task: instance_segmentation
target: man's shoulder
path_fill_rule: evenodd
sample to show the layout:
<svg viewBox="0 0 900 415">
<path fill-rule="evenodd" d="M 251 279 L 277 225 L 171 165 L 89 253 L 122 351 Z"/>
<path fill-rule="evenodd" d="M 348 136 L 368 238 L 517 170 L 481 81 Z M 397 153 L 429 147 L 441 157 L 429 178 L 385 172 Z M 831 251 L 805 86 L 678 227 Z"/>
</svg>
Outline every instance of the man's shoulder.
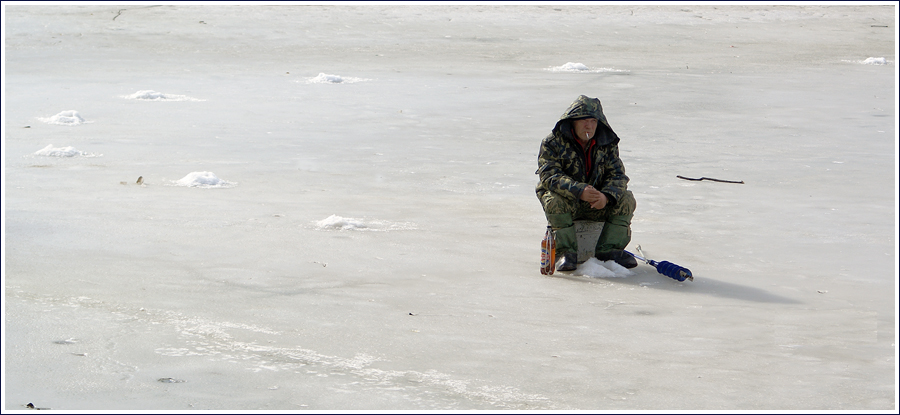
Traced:
<svg viewBox="0 0 900 415">
<path fill-rule="evenodd" d="M 561 134 L 554 132 L 550 132 L 542 141 L 542 145 L 563 145 L 563 146 L 567 145 L 566 141 Z"/>
</svg>

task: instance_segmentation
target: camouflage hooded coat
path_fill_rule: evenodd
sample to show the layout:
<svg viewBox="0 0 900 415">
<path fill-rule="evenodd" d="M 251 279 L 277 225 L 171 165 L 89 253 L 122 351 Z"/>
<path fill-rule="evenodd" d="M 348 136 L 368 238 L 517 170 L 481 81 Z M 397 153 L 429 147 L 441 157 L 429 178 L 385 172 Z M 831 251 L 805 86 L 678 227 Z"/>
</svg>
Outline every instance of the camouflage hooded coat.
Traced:
<svg viewBox="0 0 900 415">
<path fill-rule="evenodd" d="M 542 140 L 538 158 L 538 171 L 540 180 L 535 190 L 539 199 L 547 192 L 554 192 L 563 197 L 577 201 L 585 188 L 589 185 L 606 194 L 609 199 L 610 206 L 615 206 L 627 189 L 628 178 L 625 174 L 624 166 L 619 157 L 618 145 L 619 139 L 610 127 L 603 113 L 599 99 L 581 95 L 567 109 L 548 136 Z M 598 120 L 596 132 L 584 148 L 572 134 L 572 120 L 586 117 L 592 117 Z"/>
</svg>

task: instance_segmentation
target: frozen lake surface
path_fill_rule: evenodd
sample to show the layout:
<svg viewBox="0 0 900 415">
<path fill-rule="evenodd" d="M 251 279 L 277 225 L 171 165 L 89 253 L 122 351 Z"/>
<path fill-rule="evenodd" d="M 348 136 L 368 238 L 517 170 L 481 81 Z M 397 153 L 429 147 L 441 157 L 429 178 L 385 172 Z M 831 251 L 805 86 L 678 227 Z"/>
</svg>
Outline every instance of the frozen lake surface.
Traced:
<svg viewBox="0 0 900 415">
<path fill-rule="evenodd" d="M 26 405 L 57 410 L 852 410 L 897 411 L 897 5 L 528 5 L 336 6 L 38 5 L 4 4 L 3 197 L 4 411 L 27 410 Z M 631 249 L 640 244 L 649 257 L 691 268 L 695 281 L 679 283 L 642 264 L 631 275 L 600 278 L 591 271 L 544 276 L 539 273 L 539 248 L 546 224 L 534 191 L 538 144 L 579 94 L 600 98 L 620 148 L 637 202 Z M 744 184 L 681 180 L 677 176 L 727 179 Z"/>
</svg>

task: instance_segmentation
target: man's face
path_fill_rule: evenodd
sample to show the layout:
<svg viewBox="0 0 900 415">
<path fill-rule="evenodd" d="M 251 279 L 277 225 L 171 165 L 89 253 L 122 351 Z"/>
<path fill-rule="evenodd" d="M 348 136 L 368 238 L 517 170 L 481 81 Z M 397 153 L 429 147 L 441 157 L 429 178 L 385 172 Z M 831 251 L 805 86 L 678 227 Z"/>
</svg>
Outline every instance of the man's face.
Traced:
<svg viewBox="0 0 900 415">
<path fill-rule="evenodd" d="M 598 121 L 594 118 L 584 118 L 586 119 L 573 120 L 573 131 L 578 139 L 582 141 L 588 141 L 594 134 L 596 130 Z"/>
</svg>

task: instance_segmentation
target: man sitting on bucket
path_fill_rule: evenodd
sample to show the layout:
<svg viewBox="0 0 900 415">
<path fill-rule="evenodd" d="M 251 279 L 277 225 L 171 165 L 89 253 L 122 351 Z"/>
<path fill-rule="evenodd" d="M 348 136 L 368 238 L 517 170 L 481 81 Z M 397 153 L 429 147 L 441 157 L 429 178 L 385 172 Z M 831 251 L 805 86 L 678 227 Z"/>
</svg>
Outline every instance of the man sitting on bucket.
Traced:
<svg viewBox="0 0 900 415">
<path fill-rule="evenodd" d="M 602 111 L 600 100 L 581 95 L 567 109 L 548 136 L 542 141 L 538 159 L 538 171 L 540 180 L 536 188 L 536 193 L 542 204 L 546 217 L 555 234 L 557 265 L 557 271 L 571 271 L 576 269 L 578 248 L 574 220 L 585 220 L 605 222 L 595 248 L 595 257 L 602 261 L 612 260 L 626 268 L 637 267 L 637 262 L 633 256 L 623 251 L 632 238 L 630 226 L 636 204 L 632 191 L 627 190 L 628 178 L 619 155 L 618 145 L 619 139 L 610 127 Z"/>
</svg>

